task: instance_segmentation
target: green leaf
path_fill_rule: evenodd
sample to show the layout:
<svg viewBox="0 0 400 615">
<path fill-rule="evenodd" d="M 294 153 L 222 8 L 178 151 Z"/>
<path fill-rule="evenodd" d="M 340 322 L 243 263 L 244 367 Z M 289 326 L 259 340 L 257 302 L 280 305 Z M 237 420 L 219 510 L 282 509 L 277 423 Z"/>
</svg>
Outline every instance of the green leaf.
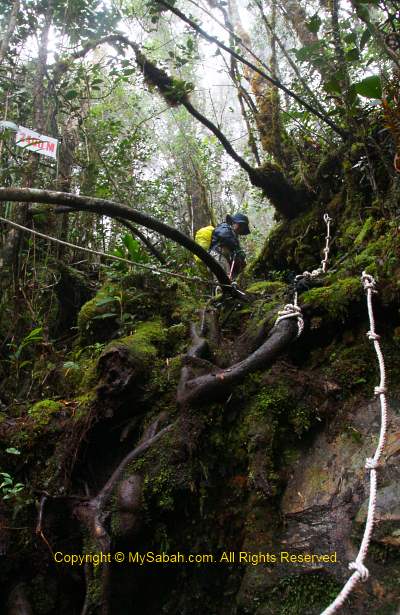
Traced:
<svg viewBox="0 0 400 615">
<path fill-rule="evenodd" d="M 7 476 L 0 485 L 0 488 L 6 487 L 7 486 L 12 485 L 12 481 L 13 482 L 11 478 L 7 478 Z"/>
<path fill-rule="evenodd" d="M 123 236 L 122 240 L 124 244 L 128 250 L 129 254 L 129 256 L 132 260 L 136 262 L 140 260 L 140 243 L 129 234 L 127 234 Z"/>
<path fill-rule="evenodd" d="M 27 342 L 41 340 L 42 338 L 42 333 L 43 329 L 42 327 L 38 327 L 34 329 L 24 338 L 23 342 Z"/>
<path fill-rule="evenodd" d="M 324 86 L 325 91 L 330 94 L 342 94 L 342 89 L 340 83 L 338 79 L 334 77 L 333 77 L 325 83 Z"/>
<path fill-rule="evenodd" d="M 361 81 L 354 84 L 354 88 L 357 93 L 364 97 L 369 98 L 377 99 L 382 98 L 382 91 L 380 77 L 377 75 L 373 75 L 368 77 L 367 77 Z"/>
<path fill-rule="evenodd" d="M 19 369 L 21 369 L 32 363 L 33 362 L 29 360 L 26 360 L 22 361 L 19 365 Z"/>
<path fill-rule="evenodd" d="M 22 453 L 19 450 L 13 447 L 6 449 L 6 453 L 12 454 L 15 455 L 19 455 Z"/>
<path fill-rule="evenodd" d="M 306 26 L 308 30 L 314 33 L 317 33 L 322 23 L 322 21 L 318 14 L 319 13 L 315 13 L 307 23 L 306 21 Z"/>
<path fill-rule="evenodd" d="M 116 300 L 115 299 L 114 297 L 105 297 L 107 298 L 100 299 L 94 303 L 98 307 L 111 303 L 112 303 Z"/>
<path fill-rule="evenodd" d="M 106 313 L 93 317 L 93 321 L 95 319 L 104 319 L 114 317 L 116 317 L 116 313 L 111 312 L 107 312 L 109 313 Z"/>
<path fill-rule="evenodd" d="M 358 17 L 362 20 L 366 22 L 370 22 L 370 15 L 367 7 L 363 4 L 358 4 L 356 7 L 356 12 Z"/>
<path fill-rule="evenodd" d="M 371 37 L 371 32 L 369 28 L 367 27 L 364 31 L 361 37 L 360 42 L 360 49 L 362 50 L 364 48 L 368 41 Z"/>
<path fill-rule="evenodd" d="M 78 97 L 79 96 L 79 92 L 77 90 L 71 89 L 73 90 L 68 90 L 65 94 L 65 99 L 70 100 L 71 100 Z"/>
<path fill-rule="evenodd" d="M 358 60 L 361 57 L 357 48 L 353 48 L 349 50 L 345 55 L 346 60 L 349 61 L 349 62 Z"/>
<path fill-rule="evenodd" d="M 356 44 L 357 42 L 357 34 L 354 32 L 352 32 L 344 36 L 344 40 L 348 43 L 350 44 L 351 43 Z"/>
<path fill-rule="evenodd" d="M 315 41 L 317 42 L 312 43 L 294 51 L 298 60 L 303 61 L 309 61 L 311 57 L 315 52 L 320 51 L 321 51 L 321 42 L 319 41 Z"/>
<path fill-rule="evenodd" d="M 77 363 L 73 361 L 68 361 L 63 363 L 63 368 L 68 369 L 79 369 L 80 366 L 79 363 Z"/>
</svg>

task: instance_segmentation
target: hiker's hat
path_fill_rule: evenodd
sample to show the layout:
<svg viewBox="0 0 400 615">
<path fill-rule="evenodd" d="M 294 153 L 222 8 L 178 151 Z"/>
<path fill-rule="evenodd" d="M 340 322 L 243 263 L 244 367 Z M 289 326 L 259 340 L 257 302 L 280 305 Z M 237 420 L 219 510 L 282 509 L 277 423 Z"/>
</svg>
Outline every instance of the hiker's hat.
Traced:
<svg viewBox="0 0 400 615">
<path fill-rule="evenodd" d="M 231 216 L 229 216 L 230 222 L 231 223 L 236 223 L 241 225 L 243 229 L 243 234 L 246 235 L 250 234 L 249 224 L 249 220 L 247 216 L 246 215 L 241 213 L 238 213 Z"/>
</svg>

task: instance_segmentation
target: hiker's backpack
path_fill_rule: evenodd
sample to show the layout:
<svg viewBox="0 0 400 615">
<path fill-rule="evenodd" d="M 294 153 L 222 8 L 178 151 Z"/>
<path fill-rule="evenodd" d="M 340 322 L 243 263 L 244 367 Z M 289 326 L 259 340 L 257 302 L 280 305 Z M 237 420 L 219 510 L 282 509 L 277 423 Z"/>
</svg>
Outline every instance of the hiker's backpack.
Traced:
<svg viewBox="0 0 400 615">
<path fill-rule="evenodd" d="M 210 225 L 199 229 L 195 235 L 195 242 L 201 246 L 204 250 L 208 251 L 210 247 L 211 243 L 212 236 L 214 229 L 214 227 Z M 194 255 L 196 262 L 200 262 L 202 260 L 198 256 Z"/>
</svg>

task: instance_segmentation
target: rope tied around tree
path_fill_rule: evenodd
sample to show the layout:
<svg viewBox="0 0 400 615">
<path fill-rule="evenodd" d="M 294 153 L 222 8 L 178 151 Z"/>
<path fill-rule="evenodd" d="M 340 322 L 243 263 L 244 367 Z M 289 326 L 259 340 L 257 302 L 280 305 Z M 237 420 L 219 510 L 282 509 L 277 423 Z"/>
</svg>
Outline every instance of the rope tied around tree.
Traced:
<svg viewBox="0 0 400 615">
<path fill-rule="evenodd" d="M 323 249 L 324 256 L 321 262 L 321 267 L 310 272 L 306 271 L 296 276 L 294 281 L 295 283 L 295 287 L 293 299 L 293 303 L 285 305 L 283 310 L 278 312 L 278 317 L 274 325 L 275 326 L 284 319 L 289 318 L 297 318 L 298 328 L 296 339 L 300 337 L 304 329 L 304 322 L 302 312 L 300 307 L 298 304 L 298 293 L 296 285 L 300 280 L 305 278 L 310 280 L 317 277 L 322 274 L 326 273 L 326 269 L 329 256 L 331 235 L 330 234 L 330 224 L 333 219 L 325 212 L 323 219 L 326 225 L 325 247 Z"/>
<path fill-rule="evenodd" d="M 302 315 L 301 309 L 298 305 L 294 304 L 286 304 L 283 310 L 278 311 L 278 317 L 275 323 L 276 326 L 280 321 L 289 318 L 297 318 L 298 330 L 297 334 L 296 339 L 300 336 L 303 331 L 304 327 L 304 321 Z"/>
<path fill-rule="evenodd" d="M 366 335 L 373 342 L 378 361 L 380 374 L 380 384 L 374 388 L 375 395 L 379 395 L 381 412 L 381 424 L 378 444 L 374 456 L 366 459 L 365 467 L 370 473 L 370 488 L 367 517 L 364 533 L 357 557 L 354 562 L 349 562 L 349 569 L 354 571 L 334 601 L 323 611 L 320 615 L 331 615 L 339 610 L 359 581 L 365 582 L 369 576 L 369 572 L 364 562 L 367 555 L 375 519 L 375 512 L 377 497 L 377 470 L 380 464 L 380 460 L 387 436 L 387 422 L 386 373 L 384 360 L 380 345 L 380 337 L 375 331 L 375 324 L 372 301 L 372 295 L 377 292 L 374 277 L 363 271 L 361 277 L 361 282 L 367 294 L 367 303 L 370 328 Z"/>
</svg>

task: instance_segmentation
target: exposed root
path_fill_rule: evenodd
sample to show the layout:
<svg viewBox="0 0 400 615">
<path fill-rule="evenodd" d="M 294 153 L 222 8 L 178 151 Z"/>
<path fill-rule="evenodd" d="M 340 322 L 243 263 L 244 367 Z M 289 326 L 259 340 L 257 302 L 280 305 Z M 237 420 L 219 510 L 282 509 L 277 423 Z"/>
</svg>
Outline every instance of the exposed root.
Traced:
<svg viewBox="0 0 400 615">
<path fill-rule="evenodd" d="M 181 378 L 178 389 L 178 403 L 182 406 L 216 398 L 221 394 L 225 393 L 244 379 L 247 374 L 271 364 L 277 357 L 297 336 L 297 323 L 292 319 L 287 319 L 278 323 L 264 343 L 246 358 L 227 368 L 223 369 L 213 366 L 212 371 L 206 374 L 191 378 L 190 369 L 184 365 L 181 374 Z M 192 326 L 192 337 L 193 343 L 187 354 L 188 357 L 197 357 L 208 347 L 205 339 L 198 336 L 194 326 Z"/>
<path fill-rule="evenodd" d="M 86 526 L 99 549 L 104 553 L 109 553 L 111 546 L 111 538 L 106 526 L 111 513 L 107 506 L 117 484 L 120 480 L 127 465 L 145 452 L 165 434 L 173 428 L 174 424 L 170 424 L 158 431 L 160 424 L 165 421 L 166 415 L 162 412 L 157 418 L 146 430 L 138 446 L 125 456 L 98 494 L 93 498 L 86 502 L 79 503 L 74 510 L 75 514 Z M 140 475 L 133 475 L 121 483 L 117 499 L 122 516 L 123 525 L 132 531 L 137 523 L 141 502 L 142 483 Z M 101 615 L 109 614 L 108 600 L 110 567 L 104 566 L 102 570 L 101 586 L 102 590 L 100 609 Z M 90 586 L 89 571 L 85 570 L 86 584 L 86 596 L 81 615 L 87 615 L 91 606 L 88 595 Z"/>
</svg>

